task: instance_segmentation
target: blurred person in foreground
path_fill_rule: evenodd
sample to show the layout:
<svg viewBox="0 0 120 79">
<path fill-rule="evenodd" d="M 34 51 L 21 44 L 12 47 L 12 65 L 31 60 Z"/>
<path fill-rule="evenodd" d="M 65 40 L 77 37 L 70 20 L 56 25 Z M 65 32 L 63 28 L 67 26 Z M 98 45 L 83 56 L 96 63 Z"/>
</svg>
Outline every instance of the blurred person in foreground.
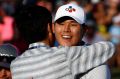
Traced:
<svg viewBox="0 0 120 79">
<path fill-rule="evenodd" d="M 0 79 L 12 79 L 11 75 L 10 68 L 11 61 L 17 57 L 18 55 L 18 51 L 13 45 L 9 44 L 4 44 L 0 45 Z"/>
<path fill-rule="evenodd" d="M 56 13 L 54 21 L 55 21 L 54 31 L 56 39 L 61 46 L 83 46 L 84 48 L 85 44 L 87 46 L 85 42 L 82 41 L 82 39 L 85 33 L 86 33 L 87 27 L 85 25 L 85 13 L 82 7 L 77 6 L 79 5 L 71 4 L 66 4 L 68 5 L 64 5 L 60 7 L 59 7 Z M 74 76 L 75 79 L 109 79 L 111 78 L 110 71 L 108 67 L 105 63 L 96 67 L 91 69 L 84 73 L 80 73 L 81 69 L 80 71 L 81 64 L 87 64 L 87 66 L 84 66 L 83 69 L 85 69 L 85 67 L 90 66 L 91 66 L 91 63 L 88 64 L 83 61 L 88 61 L 86 60 L 88 56 L 87 54 L 92 55 L 89 53 L 93 52 L 97 52 L 96 53 L 101 51 L 104 50 L 104 46 L 100 46 L 100 49 L 102 50 L 96 49 L 98 45 L 94 45 L 94 42 L 93 44 L 92 42 L 93 46 L 90 51 L 89 48 L 83 51 L 85 52 L 82 53 L 88 53 L 85 55 L 83 55 L 84 59 L 83 58 L 75 57 L 76 58 L 72 61 L 72 63 L 73 61 L 72 66 L 71 68 L 70 66 L 71 72 Z M 92 56 L 95 58 L 96 56 L 97 55 Z M 96 61 L 97 64 L 100 61 Z M 74 56 L 72 53 L 71 56 Z M 93 40 L 96 41 L 96 40 L 97 39 Z M 93 64 L 95 64 L 94 62 Z M 89 30 L 90 32 L 90 29 Z M 105 54 L 105 51 L 104 52 Z M 80 59 L 77 59 L 78 58 Z"/>
<path fill-rule="evenodd" d="M 108 42 L 101 42 L 94 44 L 90 46 L 66 46 L 52 47 L 54 43 L 54 35 L 52 29 L 52 18 L 51 14 L 46 8 L 39 6 L 30 6 L 26 7 L 22 8 L 24 9 L 19 10 L 15 16 L 16 25 L 18 28 L 21 34 L 24 38 L 29 44 L 29 48 L 21 55 L 14 60 L 11 64 L 12 79 L 74 79 L 75 75 L 78 73 L 83 73 L 94 67 L 98 66 L 102 64 L 106 61 L 113 55 L 114 51 L 114 47 L 112 43 Z M 86 50 L 90 51 L 88 54 Z M 80 22 L 84 23 L 84 21 L 82 21 Z M 92 48 L 97 47 L 94 49 Z M 78 7 L 76 10 L 77 11 Z M 79 35 L 79 30 L 78 33 Z M 95 51 L 97 50 L 98 52 Z M 90 64 L 92 65 L 87 65 Z M 76 65 L 77 63 L 77 67 Z"/>
</svg>

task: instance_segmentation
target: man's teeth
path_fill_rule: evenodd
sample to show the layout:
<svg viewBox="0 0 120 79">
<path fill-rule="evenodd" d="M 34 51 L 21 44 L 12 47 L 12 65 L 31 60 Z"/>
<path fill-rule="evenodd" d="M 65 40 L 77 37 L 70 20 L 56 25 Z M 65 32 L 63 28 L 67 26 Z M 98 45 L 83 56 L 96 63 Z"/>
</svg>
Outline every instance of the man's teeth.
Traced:
<svg viewBox="0 0 120 79">
<path fill-rule="evenodd" d="M 64 36 L 61 37 L 65 38 L 71 38 L 71 36 L 69 36 L 64 35 Z"/>
</svg>

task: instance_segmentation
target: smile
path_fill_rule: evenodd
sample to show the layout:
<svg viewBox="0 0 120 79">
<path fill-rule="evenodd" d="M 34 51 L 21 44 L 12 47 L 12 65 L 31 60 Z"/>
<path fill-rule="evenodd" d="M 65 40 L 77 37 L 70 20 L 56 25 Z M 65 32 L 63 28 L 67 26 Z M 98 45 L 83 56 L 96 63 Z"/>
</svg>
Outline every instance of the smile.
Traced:
<svg viewBox="0 0 120 79">
<path fill-rule="evenodd" d="M 66 39 L 70 39 L 72 37 L 68 35 L 63 35 L 62 37 Z"/>
</svg>

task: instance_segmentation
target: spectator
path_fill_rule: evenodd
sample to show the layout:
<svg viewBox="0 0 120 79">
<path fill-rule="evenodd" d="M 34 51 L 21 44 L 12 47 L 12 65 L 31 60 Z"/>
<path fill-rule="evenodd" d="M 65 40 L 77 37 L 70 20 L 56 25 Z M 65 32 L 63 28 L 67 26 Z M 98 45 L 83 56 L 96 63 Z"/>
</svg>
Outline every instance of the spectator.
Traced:
<svg viewBox="0 0 120 79">
<path fill-rule="evenodd" d="M 1 19 L 0 17 L 1 21 L 0 25 L 1 37 L 2 43 L 10 41 L 13 39 L 14 33 L 13 21 L 14 21 L 13 17 L 7 15 L 5 11 L 1 5 L 0 6 L 0 15 Z"/>
<path fill-rule="evenodd" d="M 119 68 L 120 66 L 120 60 L 119 62 L 120 58 L 120 14 L 119 14 L 113 17 L 113 24 L 110 28 L 110 32 L 109 30 L 111 37 L 111 39 L 110 40 L 115 44 L 116 48 L 116 54 L 114 60 L 115 63 L 116 61 L 116 64 Z M 110 63 L 110 64 L 114 65 L 111 63 Z"/>
<path fill-rule="evenodd" d="M 15 1 L 11 0 L 3 0 L 2 5 L 3 9 L 5 10 L 6 14 L 10 16 L 11 15 L 14 13 L 15 5 Z"/>
<path fill-rule="evenodd" d="M 97 29 L 97 34 L 98 32 L 100 36 L 105 40 L 109 40 L 109 34 L 107 30 L 108 29 L 107 25 L 106 16 L 105 4 L 104 6 L 103 2 L 99 2 L 101 3 L 96 3 L 98 4 L 94 5 L 93 12 L 93 16 L 95 19 L 97 25 L 98 31 Z"/>
<path fill-rule="evenodd" d="M 36 0 L 36 5 L 45 7 L 46 8 L 51 12 L 52 12 L 53 6 L 52 2 L 51 1 L 53 0 Z"/>
<path fill-rule="evenodd" d="M 11 61 L 17 57 L 18 55 L 18 51 L 13 45 L 9 44 L 2 44 L 4 45 L 0 45 L 0 79 L 12 79 L 11 75 L 10 68 Z"/>
<path fill-rule="evenodd" d="M 109 30 L 111 37 L 111 41 L 115 44 L 120 44 L 120 14 L 119 14 L 114 17 L 113 18 L 113 24 L 110 29 L 110 32 Z"/>
<path fill-rule="evenodd" d="M 98 32 L 97 34 L 97 27 L 95 22 L 91 20 L 87 20 L 86 23 L 87 27 L 87 31 L 83 38 L 83 41 L 87 43 L 87 44 L 91 44 L 101 41 L 105 41 L 101 36 L 101 34 L 100 36 Z"/>
</svg>

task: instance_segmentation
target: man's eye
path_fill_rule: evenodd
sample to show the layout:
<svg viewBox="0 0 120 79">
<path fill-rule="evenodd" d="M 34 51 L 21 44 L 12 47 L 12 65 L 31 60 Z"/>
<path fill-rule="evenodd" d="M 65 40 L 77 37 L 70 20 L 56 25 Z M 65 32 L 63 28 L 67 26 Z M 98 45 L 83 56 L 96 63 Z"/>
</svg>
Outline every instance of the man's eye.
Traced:
<svg viewBox="0 0 120 79">
<path fill-rule="evenodd" d="M 64 23 L 60 23 L 59 25 L 64 25 Z"/>
<path fill-rule="evenodd" d="M 77 26 L 79 24 L 74 24 L 76 23 L 72 24 L 70 25 L 72 26 Z"/>
</svg>

